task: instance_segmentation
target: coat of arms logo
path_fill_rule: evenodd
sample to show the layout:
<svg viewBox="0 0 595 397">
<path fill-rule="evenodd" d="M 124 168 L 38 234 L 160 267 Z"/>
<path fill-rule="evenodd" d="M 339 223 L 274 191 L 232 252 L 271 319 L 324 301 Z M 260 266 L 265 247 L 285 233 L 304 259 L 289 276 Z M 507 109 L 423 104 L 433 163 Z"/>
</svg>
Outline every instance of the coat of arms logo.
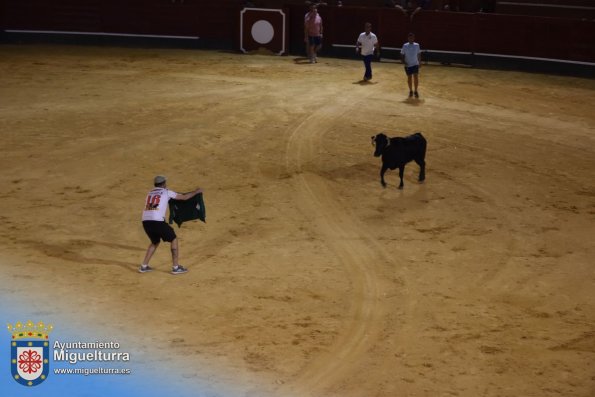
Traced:
<svg viewBox="0 0 595 397">
<path fill-rule="evenodd" d="M 8 331 L 12 334 L 11 347 L 11 371 L 13 379 L 24 386 L 35 386 L 43 382 L 47 377 L 49 373 L 49 335 L 53 329 L 53 325 L 47 325 L 42 322 L 36 324 L 30 321 L 24 324 L 18 322 L 14 325 L 8 324 Z"/>
</svg>

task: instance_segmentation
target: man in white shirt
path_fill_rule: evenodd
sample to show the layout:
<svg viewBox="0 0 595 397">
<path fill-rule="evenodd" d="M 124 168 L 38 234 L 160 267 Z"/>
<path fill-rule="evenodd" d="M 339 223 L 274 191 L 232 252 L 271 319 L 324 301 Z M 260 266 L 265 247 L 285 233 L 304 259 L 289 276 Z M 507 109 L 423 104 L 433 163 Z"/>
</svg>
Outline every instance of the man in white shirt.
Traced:
<svg viewBox="0 0 595 397">
<path fill-rule="evenodd" d="M 372 79 L 372 73 L 371 64 L 372 58 L 378 51 L 378 40 L 376 35 L 371 32 L 371 23 L 367 22 L 365 24 L 365 31 L 360 34 L 357 40 L 356 45 L 356 53 L 361 53 L 365 67 L 365 72 L 363 80 L 368 81 Z"/>
<path fill-rule="evenodd" d="M 401 60 L 405 65 L 405 71 L 408 78 L 409 97 L 415 96 L 415 98 L 419 98 L 418 89 L 418 74 L 421 67 L 421 49 L 419 44 L 415 42 L 415 35 L 412 33 L 408 33 L 408 42 L 403 45 L 401 51 Z M 413 85 L 411 84 L 413 79 Z"/>
<path fill-rule="evenodd" d="M 150 260 L 159 245 L 161 240 L 171 243 L 172 261 L 173 264 L 171 273 L 175 275 L 186 273 L 187 269 L 182 266 L 178 263 L 178 242 L 177 237 L 172 227 L 165 222 L 165 217 L 168 206 L 169 199 L 183 200 L 187 200 L 202 192 L 200 188 L 185 194 L 180 194 L 167 189 L 166 182 L 166 177 L 160 175 L 154 178 L 154 184 L 155 188 L 148 193 L 142 215 L 142 222 L 145 232 L 151 241 L 146 253 L 143 263 L 139 269 L 139 272 L 144 273 L 153 270 L 149 265 Z"/>
</svg>

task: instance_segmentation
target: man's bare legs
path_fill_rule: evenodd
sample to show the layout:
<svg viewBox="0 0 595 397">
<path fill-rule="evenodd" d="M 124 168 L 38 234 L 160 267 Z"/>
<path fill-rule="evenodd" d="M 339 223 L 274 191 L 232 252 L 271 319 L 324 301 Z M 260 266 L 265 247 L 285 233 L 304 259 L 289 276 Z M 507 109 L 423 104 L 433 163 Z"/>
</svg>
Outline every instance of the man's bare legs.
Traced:
<svg viewBox="0 0 595 397">
<path fill-rule="evenodd" d="M 413 75 L 414 85 L 414 94 L 417 99 L 418 97 L 418 86 L 419 78 L 418 80 L 418 75 L 417 73 Z"/>
<path fill-rule="evenodd" d="M 178 274 L 182 274 L 187 272 L 188 270 L 182 266 L 178 264 L 178 242 L 177 238 L 173 240 L 172 240 L 171 244 L 172 262 L 173 265 L 171 273 L 175 275 Z"/>
<path fill-rule="evenodd" d="M 418 97 L 418 82 L 419 84 L 418 74 L 412 74 L 414 75 L 409 75 L 407 76 L 408 80 L 408 86 L 410 91 L 409 93 L 409 97 L 412 97 L 414 94 L 417 99 Z"/>
<path fill-rule="evenodd" d="M 143 263 L 143 265 L 148 265 L 150 260 L 155 252 L 159 245 L 159 243 L 155 244 L 153 244 L 151 243 L 148 247 L 146 253 Z"/>
<path fill-rule="evenodd" d="M 181 274 L 187 272 L 187 269 L 179 265 L 178 256 L 179 258 L 179 248 L 178 239 L 176 238 L 171 241 L 172 267 L 172 274 Z M 148 265 L 152 257 L 159 245 L 159 243 L 155 244 L 151 243 L 147 249 L 147 251 L 143 263 L 140 268 L 139 272 L 143 273 L 153 270 Z"/>
<path fill-rule="evenodd" d="M 176 237 L 171 243 L 171 244 L 172 264 L 173 268 L 177 268 L 179 266 L 178 259 L 178 241 Z"/>
</svg>

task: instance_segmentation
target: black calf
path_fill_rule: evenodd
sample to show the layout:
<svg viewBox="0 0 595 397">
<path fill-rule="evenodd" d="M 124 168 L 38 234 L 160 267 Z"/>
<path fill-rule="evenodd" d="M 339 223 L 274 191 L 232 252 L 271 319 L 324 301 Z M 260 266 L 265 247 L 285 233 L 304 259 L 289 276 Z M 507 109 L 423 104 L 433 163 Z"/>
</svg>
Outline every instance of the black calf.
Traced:
<svg viewBox="0 0 595 397">
<path fill-rule="evenodd" d="M 425 178 L 425 156 L 427 143 L 421 132 L 405 137 L 388 138 L 385 134 L 380 133 L 372 137 L 372 143 L 375 147 L 374 157 L 382 156 L 382 166 L 380 174 L 382 187 L 386 187 L 386 183 L 384 179 L 385 172 L 389 169 L 393 170 L 399 167 L 399 172 L 400 182 L 399 189 L 403 189 L 403 176 L 405 165 L 409 162 L 413 160 L 420 166 L 419 181 L 423 182 Z"/>
</svg>

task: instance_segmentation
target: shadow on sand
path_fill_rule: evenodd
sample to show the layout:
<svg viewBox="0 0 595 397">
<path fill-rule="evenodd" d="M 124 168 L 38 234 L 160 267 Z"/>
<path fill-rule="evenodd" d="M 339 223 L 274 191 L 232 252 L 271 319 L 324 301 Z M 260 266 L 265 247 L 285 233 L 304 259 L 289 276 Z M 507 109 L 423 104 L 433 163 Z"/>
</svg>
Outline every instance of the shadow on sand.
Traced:
<svg viewBox="0 0 595 397">
<path fill-rule="evenodd" d="M 310 59 L 307 57 L 296 57 L 298 58 L 294 58 L 293 60 L 295 64 L 310 64 Z"/>
<path fill-rule="evenodd" d="M 358 84 L 363 86 L 368 85 L 374 85 L 379 83 L 368 80 L 361 79 L 361 80 L 356 81 L 351 84 Z"/>
<path fill-rule="evenodd" d="M 406 97 L 402 102 L 409 105 L 414 106 L 419 106 L 425 103 L 425 100 L 423 99 L 418 98 Z"/>
</svg>

